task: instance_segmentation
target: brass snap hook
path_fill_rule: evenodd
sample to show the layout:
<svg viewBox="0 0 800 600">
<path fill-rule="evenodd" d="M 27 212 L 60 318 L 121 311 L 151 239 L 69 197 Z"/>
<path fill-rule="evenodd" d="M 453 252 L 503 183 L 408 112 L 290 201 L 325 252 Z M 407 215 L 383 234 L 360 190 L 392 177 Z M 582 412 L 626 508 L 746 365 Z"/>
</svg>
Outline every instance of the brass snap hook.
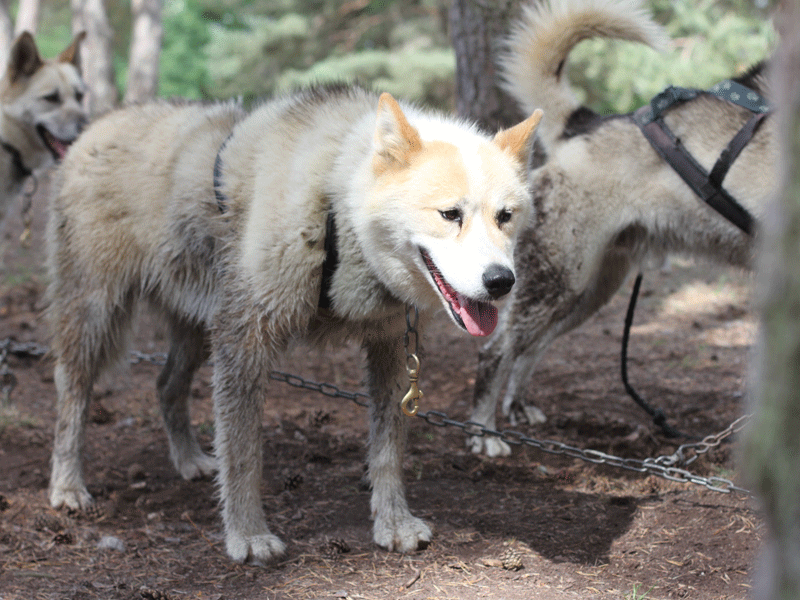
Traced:
<svg viewBox="0 0 800 600">
<path fill-rule="evenodd" d="M 410 382 L 410 386 L 408 391 L 405 395 L 401 402 L 402 412 L 408 416 L 414 416 L 418 413 L 419 407 L 418 401 L 422 398 L 423 394 L 419 388 L 418 383 L 420 363 L 419 358 L 414 354 L 409 354 L 407 358 L 408 362 L 407 369 Z"/>
</svg>

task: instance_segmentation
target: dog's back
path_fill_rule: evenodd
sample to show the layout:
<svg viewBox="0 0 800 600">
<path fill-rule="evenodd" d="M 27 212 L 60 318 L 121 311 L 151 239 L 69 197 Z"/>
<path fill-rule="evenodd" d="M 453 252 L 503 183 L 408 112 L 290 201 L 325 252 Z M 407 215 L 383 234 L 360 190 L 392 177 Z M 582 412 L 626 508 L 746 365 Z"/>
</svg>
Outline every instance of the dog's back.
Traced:
<svg viewBox="0 0 800 600">
<path fill-rule="evenodd" d="M 54 187 L 48 233 L 51 285 L 48 299 L 58 307 L 54 312 L 66 318 L 70 313 L 64 305 L 81 292 L 82 276 L 103 277 L 102 289 L 117 306 L 129 302 L 133 294 L 157 295 L 161 301 L 192 305 L 188 310 L 175 305 L 168 308 L 179 313 L 204 314 L 196 308 L 208 302 L 205 291 L 214 258 L 218 210 L 213 197 L 211 174 L 217 151 L 242 113 L 234 104 L 213 105 L 156 103 L 119 109 L 101 118 L 73 145 L 59 172 Z"/>
</svg>

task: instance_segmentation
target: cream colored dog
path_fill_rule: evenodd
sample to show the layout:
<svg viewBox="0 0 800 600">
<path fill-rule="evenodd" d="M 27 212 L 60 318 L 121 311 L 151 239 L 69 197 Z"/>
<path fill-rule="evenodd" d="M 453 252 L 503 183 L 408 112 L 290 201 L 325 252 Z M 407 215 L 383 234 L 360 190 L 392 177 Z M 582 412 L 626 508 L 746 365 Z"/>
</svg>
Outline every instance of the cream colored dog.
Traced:
<svg viewBox="0 0 800 600">
<path fill-rule="evenodd" d="M 577 103 L 566 75 L 566 62 L 571 49 L 582 40 L 599 35 L 659 46 L 665 36 L 636 0 L 551 0 L 526 6 L 508 41 L 507 51 L 499 61 L 506 88 L 524 108 L 542 107 L 546 116 L 538 132 L 546 157 L 544 163 L 530 174 L 536 210 L 535 225 L 522 232 L 515 257 L 518 279 L 498 331 L 480 353 L 471 419 L 495 429 L 496 407 L 502 395 L 502 411 L 513 419 L 541 422 L 546 416 L 536 407 L 523 404 L 520 397 L 532 377 L 535 365 L 555 338 L 577 327 L 604 305 L 619 288 L 631 270 L 671 252 L 685 253 L 732 265 L 749 267 L 754 246 L 752 239 L 703 202 L 651 146 L 630 115 L 599 115 Z M 748 110 L 705 92 L 666 111 L 664 121 L 705 170 L 710 170 L 718 156 L 751 115 Z M 773 120 L 767 119 L 733 164 L 723 182 L 726 190 L 758 220 L 775 186 L 776 147 Z M 491 455 L 509 455 L 510 447 L 495 437 L 472 437 L 471 449 Z M 739 78 L 739 82 L 768 98 L 761 66 Z"/>
<path fill-rule="evenodd" d="M 17 37 L 10 50 L 8 64 L 0 82 L 0 176 L 2 183 L 0 190 L 0 220 L 5 214 L 9 205 L 19 192 L 25 179 L 35 170 L 42 168 L 63 157 L 69 144 L 75 140 L 88 119 L 82 104 L 85 87 L 80 75 L 79 46 L 86 34 L 80 33 L 56 59 L 44 60 L 40 56 L 32 36 L 26 32 Z"/>
<path fill-rule="evenodd" d="M 262 407 L 272 366 L 293 340 L 360 339 L 365 350 L 372 399 L 368 459 L 375 543 L 403 553 L 429 542 L 432 530 L 407 507 L 401 475 L 405 425 L 399 402 L 408 388 L 404 342 L 406 308 L 416 305 L 424 316 L 444 305 L 458 325 L 475 336 L 491 333 L 498 320 L 492 301 L 506 294 L 514 284 L 513 249 L 517 233 L 528 221 L 531 204 L 526 178 L 529 142 L 541 113 L 491 138 L 465 123 L 398 104 L 389 94 L 378 96 L 358 88 L 338 86 L 314 89 L 266 103 L 248 115 L 235 105 L 150 104 L 117 110 L 95 122 L 69 151 L 56 184 L 48 233 L 51 283 L 49 290 L 58 410 L 50 489 L 51 505 L 84 508 L 92 501 L 83 480 L 80 457 L 86 408 L 93 382 L 104 369 L 122 357 L 135 303 L 146 299 L 166 315 L 172 341 L 168 360 L 157 384 L 174 465 L 187 478 L 218 471 L 227 552 L 236 561 L 264 561 L 284 552 L 284 543 L 270 532 L 260 501 Z M 214 364 L 215 459 L 203 453 L 190 429 L 187 401 L 192 376 L 209 354 L 209 342 Z M 325 238 L 334 243 L 338 257 L 332 269 Z"/>
</svg>

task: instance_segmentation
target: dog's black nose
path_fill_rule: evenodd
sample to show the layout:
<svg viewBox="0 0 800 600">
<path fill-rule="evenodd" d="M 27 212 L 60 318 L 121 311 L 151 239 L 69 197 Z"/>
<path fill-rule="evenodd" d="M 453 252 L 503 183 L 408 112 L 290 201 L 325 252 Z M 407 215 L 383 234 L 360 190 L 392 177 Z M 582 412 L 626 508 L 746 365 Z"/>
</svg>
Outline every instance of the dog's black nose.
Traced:
<svg viewBox="0 0 800 600">
<path fill-rule="evenodd" d="M 507 294 L 512 288 L 515 282 L 515 278 L 513 272 L 507 267 L 497 264 L 493 264 L 487 268 L 482 277 L 484 285 L 489 294 L 493 299 L 497 299 Z"/>
</svg>

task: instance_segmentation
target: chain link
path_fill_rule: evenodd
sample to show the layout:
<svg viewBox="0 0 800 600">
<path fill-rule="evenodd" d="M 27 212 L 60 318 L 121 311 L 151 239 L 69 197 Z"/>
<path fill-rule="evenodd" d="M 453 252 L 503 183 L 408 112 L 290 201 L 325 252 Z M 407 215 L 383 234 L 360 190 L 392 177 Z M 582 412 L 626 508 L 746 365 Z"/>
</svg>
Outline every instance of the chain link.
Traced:
<svg viewBox="0 0 800 600">
<path fill-rule="evenodd" d="M 736 492 L 752 496 L 750 491 L 734 484 L 731 480 L 719 476 L 703 477 L 680 468 L 674 465 L 688 466 L 699 456 L 718 446 L 727 438 L 741 431 L 753 416 L 744 414 L 723 431 L 706 437 L 700 442 L 681 445 L 673 454 L 644 459 L 622 458 L 591 449 L 581 449 L 558 441 L 534 439 L 520 432 L 509 430 L 496 431 L 474 421 L 464 422 L 449 418 L 447 413 L 431 410 L 417 413 L 417 417 L 436 427 L 457 427 L 470 436 L 492 436 L 511 445 L 527 445 L 549 454 L 567 456 L 595 464 L 602 464 L 655 476 L 671 481 L 695 484 L 716 492 L 727 493 Z M 358 392 L 346 392 L 331 384 L 323 384 L 306 380 L 299 376 L 273 371 L 270 378 L 299 388 L 319 392 L 331 397 L 351 399 L 361 406 L 369 406 L 370 395 Z"/>
<path fill-rule="evenodd" d="M 492 436 L 510 445 L 527 445 L 549 454 L 567 456 L 595 464 L 601 464 L 655 476 L 671 481 L 699 485 L 712 491 L 724 493 L 736 492 L 751 495 L 750 491 L 736 485 L 728 479 L 716 476 L 703 477 L 678 467 L 690 465 L 701 455 L 720 445 L 726 439 L 742 431 L 752 417 L 751 413 L 741 416 L 723 431 L 706 437 L 699 442 L 682 444 L 673 454 L 644 459 L 622 458 L 591 449 L 582 449 L 557 441 L 536 439 L 517 431 L 507 430 L 494 430 L 474 421 L 461 421 L 449 418 L 447 413 L 432 410 L 415 415 L 435 427 L 455 427 L 472 436 Z M 316 392 L 329 397 L 347 399 L 362 407 L 369 407 L 371 398 L 367 393 L 342 390 L 334 384 L 314 382 L 293 374 L 273 370 L 269 376 L 272 380 L 288 384 L 293 387 Z M 8 396 L 6 379 L 8 354 L 41 358 L 48 352 L 47 347 L 34 343 L 21 343 L 7 338 L 0 342 L 0 379 L 3 395 Z M 162 352 L 148 354 L 133 350 L 130 354 L 130 363 L 135 364 L 145 362 L 163 366 L 166 362 L 167 354 Z"/>
</svg>

